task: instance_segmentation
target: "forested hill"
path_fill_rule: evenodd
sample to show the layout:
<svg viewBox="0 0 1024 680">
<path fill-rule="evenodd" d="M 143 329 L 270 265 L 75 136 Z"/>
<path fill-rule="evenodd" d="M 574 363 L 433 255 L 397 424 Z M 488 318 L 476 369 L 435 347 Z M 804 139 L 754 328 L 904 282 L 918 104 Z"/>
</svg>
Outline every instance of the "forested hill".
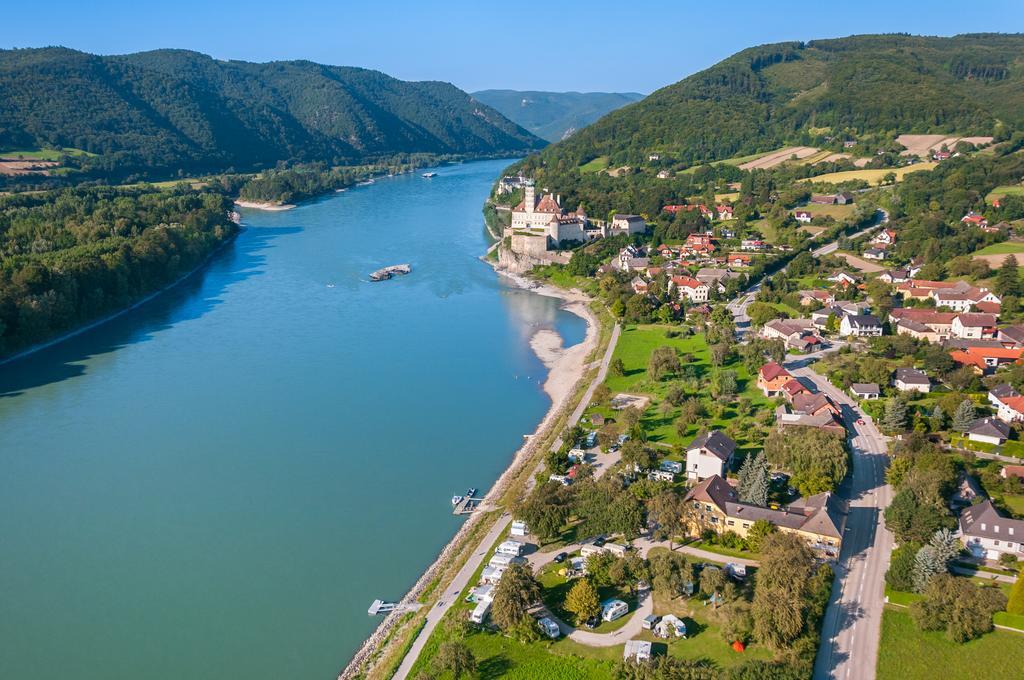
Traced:
<svg viewBox="0 0 1024 680">
<path fill-rule="evenodd" d="M 569 172 L 596 157 L 607 156 L 610 166 L 637 165 L 657 151 L 684 166 L 771 150 L 789 144 L 822 145 L 838 134 L 886 134 L 942 132 L 986 135 L 999 134 L 1000 121 L 1019 128 L 1024 119 L 1024 35 L 980 34 L 943 38 L 884 35 L 774 44 L 747 49 L 709 68 L 655 92 L 632 106 L 612 113 L 526 162 L 533 168 L 543 164 L 557 173 Z"/>
<path fill-rule="evenodd" d="M 198 171 L 243 170 L 271 166 L 280 161 L 323 161 L 340 164 L 400 153 L 475 154 L 518 153 L 542 147 L 544 142 L 452 85 L 440 82 L 405 82 L 372 70 L 322 65 L 306 61 L 255 63 L 217 60 L 195 52 L 163 50 L 118 56 L 97 56 L 63 48 L 0 50 L 0 150 L 48 147 L 73 147 L 102 155 L 92 163 L 106 164 L 111 169 L 144 169 Z"/>
<path fill-rule="evenodd" d="M 552 142 L 559 141 L 589 125 L 606 114 L 644 98 L 640 93 L 570 92 L 557 92 L 502 90 L 486 90 L 472 93 L 473 97 L 497 110 L 510 119 L 537 136 Z"/>
</svg>

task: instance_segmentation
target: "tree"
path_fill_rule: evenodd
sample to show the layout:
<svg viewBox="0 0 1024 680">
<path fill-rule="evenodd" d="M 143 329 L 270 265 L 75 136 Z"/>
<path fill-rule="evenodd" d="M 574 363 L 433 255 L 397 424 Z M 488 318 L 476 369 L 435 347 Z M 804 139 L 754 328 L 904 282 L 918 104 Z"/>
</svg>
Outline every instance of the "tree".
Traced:
<svg viewBox="0 0 1024 680">
<path fill-rule="evenodd" d="M 471 677 L 475 675 L 478 667 L 476 659 L 472 652 L 464 643 L 456 641 L 449 641 L 441 644 L 431 663 L 431 667 L 437 675 L 449 671 L 455 680 L 465 677 Z"/>
<path fill-rule="evenodd" d="M 652 534 L 656 540 L 669 540 L 669 550 L 673 549 L 672 539 L 676 536 L 683 536 L 686 532 L 690 510 L 680 494 L 669 488 L 656 496 L 648 503 L 648 522 L 653 525 Z"/>
<path fill-rule="evenodd" d="M 745 478 L 741 477 L 739 492 L 740 500 L 760 506 L 766 506 L 768 502 L 768 496 L 770 481 L 770 474 L 768 464 L 762 450 L 757 455 L 752 457 L 748 455 L 747 459 L 744 463 L 744 467 L 747 467 L 747 461 L 751 462 Z"/>
<path fill-rule="evenodd" d="M 947 419 L 945 413 L 940 405 L 936 404 L 936 405 L 929 417 L 929 427 L 931 431 L 935 432 L 943 430 L 945 428 Z"/>
<path fill-rule="evenodd" d="M 629 469 L 634 469 L 641 471 L 652 469 L 657 464 L 657 457 L 653 451 L 641 442 L 635 439 L 630 439 L 625 442 L 621 449 L 621 458 L 623 463 Z"/>
<path fill-rule="evenodd" d="M 762 326 L 769 321 L 780 318 L 786 318 L 788 315 L 769 304 L 761 302 L 753 302 L 748 306 L 747 311 L 753 325 L 758 327 Z"/>
<path fill-rule="evenodd" d="M 1003 261 L 997 272 L 994 287 L 997 294 L 1002 297 L 1009 296 L 1019 296 L 1021 293 L 1021 284 L 1018 271 L 1018 266 L 1015 258 L 1012 254 L 1006 256 Z"/>
<path fill-rule="evenodd" d="M 700 592 L 707 596 L 711 596 L 716 593 L 721 593 L 727 581 L 724 571 L 720 568 L 706 567 L 701 571 L 700 578 Z"/>
<path fill-rule="evenodd" d="M 814 570 L 814 556 L 804 540 L 794 534 L 778 532 L 765 538 L 763 542 L 760 565 L 755 582 L 754 598 L 751 611 L 754 623 L 754 634 L 759 641 L 775 648 L 786 647 L 799 637 L 805 626 L 806 601 L 811 576 Z"/>
<path fill-rule="evenodd" d="M 737 388 L 737 377 L 735 371 L 729 370 L 715 370 L 711 377 L 711 394 L 717 399 L 730 399 L 736 394 Z"/>
<path fill-rule="evenodd" d="M 890 398 L 887 402 L 881 423 L 886 430 L 893 432 L 902 431 L 906 425 L 907 411 L 906 406 L 902 400 L 898 398 Z"/>
<path fill-rule="evenodd" d="M 930 545 L 925 545 L 920 548 L 915 557 L 913 569 L 913 583 L 915 592 L 923 592 L 934 576 L 945 571 L 945 566 L 935 549 Z"/>
<path fill-rule="evenodd" d="M 921 630 L 945 630 L 947 637 L 956 642 L 963 643 L 992 630 L 994 613 L 1006 608 L 1007 598 L 998 588 L 977 586 L 967 579 L 946 574 L 938 574 L 932 578 L 924 593 L 925 598 L 910 605 L 910 614 Z"/>
<path fill-rule="evenodd" d="M 738 598 L 728 603 L 720 610 L 721 624 L 721 637 L 728 643 L 739 641 L 745 644 L 749 642 L 753 635 L 753 620 L 751 614 L 751 605 L 746 599 Z"/>
<path fill-rule="evenodd" d="M 662 380 L 666 375 L 678 375 L 681 370 L 679 359 L 675 349 L 669 346 L 662 346 L 655 349 L 650 356 L 648 367 L 648 373 L 651 378 L 656 381 Z"/>
<path fill-rule="evenodd" d="M 975 409 L 974 405 L 969 399 L 965 399 L 959 405 L 954 413 L 952 425 L 953 429 L 960 432 L 966 432 L 970 427 L 975 417 Z"/>
<path fill-rule="evenodd" d="M 929 542 L 929 544 L 935 552 L 936 557 L 940 560 L 944 569 L 947 568 L 948 564 L 955 559 L 960 552 L 959 540 L 954 532 L 948 529 L 944 528 L 935 532 Z"/>
<path fill-rule="evenodd" d="M 915 590 L 914 575 L 915 558 L 921 548 L 920 544 L 911 542 L 902 544 L 891 553 L 890 564 L 885 576 L 886 583 L 891 588 L 898 591 L 910 592 Z"/>
<path fill-rule="evenodd" d="M 565 609 L 574 615 L 576 623 L 579 624 L 600 614 L 601 608 L 598 593 L 596 589 L 589 579 L 582 578 L 577 580 L 566 596 Z"/>
<path fill-rule="evenodd" d="M 747 539 L 751 551 L 756 552 L 760 552 L 764 539 L 776 531 L 776 526 L 764 519 L 760 519 L 755 521 L 748 530 Z"/>
<path fill-rule="evenodd" d="M 921 543 L 927 542 L 937 530 L 945 527 L 950 523 L 948 513 L 925 501 L 918 490 L 911 486 L 904 486 L 894 496 L 884 514 L 887 527 L 893 532 L 900 543 L 915 541 Z"/>
<path fill-rule="evenodd" d="M 523 622 L 524 618 L 529 618 L 528 610 L 540 600 L 540 587 L 529 568 L 520 564 L 511 564 L 504 573 L 496 588 L 491 610 L 491 616 L 496 625 L 507 633 Z"/>
<path fill-rule="evenodd" d="M 649 564 L 653 588 L 668 594 L 672 598 L 682 595 L 686 584 L 693 582 L 693 569 L 686 556 L 675 552 L 658 552 L 651 556 Z"/>
<path fill-rule="evenodd" d="M 620 377 L 625 375 L 625 367 L 623 361 L 619 358 L 614 358 L 609 365 L 609 371 L 611 375 Z"/>
<path fill-rule="evenodd" d="M 765 440 L 764 451 L 770 464 L 792 471 L 791 484 L 804 495 L 812 495 L 834 489 L 847 474 L 849 467 L 849 454 L 847 450 L 845 437 L 815 428 L 787 428 L 784 434 L 774 429 Z"/>
</svg>

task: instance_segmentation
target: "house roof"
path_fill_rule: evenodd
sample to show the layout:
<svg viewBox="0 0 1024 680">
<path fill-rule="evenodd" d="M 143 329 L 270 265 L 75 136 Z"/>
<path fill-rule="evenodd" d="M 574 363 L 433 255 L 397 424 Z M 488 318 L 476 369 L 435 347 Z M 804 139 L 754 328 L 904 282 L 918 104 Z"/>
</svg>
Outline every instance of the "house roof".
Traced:
<svg viewBox="0 0 1024 680">
<path fill-rule="evenodd" d="M 997 347 L 981 348 L 983 347 L 969 347 L 964 350 L 955 350 L 950 352 L 950 356 L 957 362 L 963 364 L 973 365 L 983 369 L 988 367 L 985 363 L 986 358 L 991 359 L 1009 361 L 1018 361 L 1021 357 L 1022 349 L 1009 349 Z"/>
<path fill-rule="evenodd" d="M 705 286 L 707 285 L 695 278 L 688 276 L 673 276 L 671 280 L 675 285 L 686 288 L 695 289 L 701 286 Z"/>
<path fill-rule="evenodd" d="M 765 328 L 770 328 L 779 332 L 787 336 L 806 333 L 813 332 L 814 328 L 813 322 L 808 319 L 775 319 L 765 323 Z"/>
<path fill-rule="evenodd" d="M 881 322 L 876 316 L 868 314 L 869 315 L 849 315 L 846 317 L 851 325 L 863 328 L 881 327 Z"/>
<path fill-rule="evenodd" d="M 905 384 L 922 385 L 930 385 L 930 381 L 927 375 L 923 372 L 917 369 L 911 368 L 897 368 L 895 372 L 895 380 Z"/>
<path fill-rule="evenodd" d="M 908 319 L 899 319 L 896 325 L 901 328 L 905 328 L 917 333 L 926 333 L 933 332 L 933 329 L 923 323 Z"/>
<path fill-rule="evenodd" d="M 1005 439 L 1009 437 L 1010 429 L 1009 425 L 996 418 L 990 417 L 986 417 L 975 420 L 968 429 L 968 433 L 977 435 L 1001 438 Z"/>
<path fill-rule="evenodd" d="M 797 379 L 791 379 L 782 386 L 782 390 L 792 397 L 811 391 Z"/>
<path fill-rule="evenodd" d="M 1021 396 L 1011 385 L 1003 383 L 995 386 L 989 390 L 989 394 L 994 397 L 1001 400 L 1010 397 Z"/>
<path fill-rule="evenodd" d="M 694 439 L 687 448 L 691 450 L 700 448 L 705 449 L 722 460 L 728 460 L 735 453 L 736 444 L 733 440 L 720 431 L 715 430 L 710 432 L 703 433 Z"/>
<path fill-rule="evenodd" d="M 1007 477 L 1013 477 L 1024 478 L 1024 465 L 1004 465 L 1001 471 L 1002 476 Z"/>
<path fill-rule="evenodd" d="M 983 313 L 962 313 L 957 316 L 961 325 L 965 327 L 994 327 L 997 321 L 997 317 L 993 314 Z"/>
<path fill-rule="evenodd" d="M 985 301 L 979 301 L 974 304 L 974 307 L 980 312 L 991 313 L 989 314 L 998 315 L 1001 311 L 1001 303 Z"/>
<path fill-rule="evenodd" d="M 879 385 L 875 383 L 854 383 L 850 386 L 852 391 L 857 394 L 877 394 L 880 392 Z"/>
<path fill-rule="evenodd" d="M 908 320 L 923 324 L 928 324 L 949 325 L 958 315 L 954 312 L 942 312 L 930 309 L 920 308 L 896 308 L 891 310 L 889 314 L 890 318 L 898 320 Z"/>
<path fill-rule="evenodd" d="M 1024 414 L 1024 397 L 1018 395 L 1002 398 L 1000 401 L 1009 408 L 1018 413 Z"/>
<path fill-rule="evenodd" d="M 1017 343 L 1024 343 L 1024 325 L 1014 325 L 1008 326 L 999 329 L 999 333 L 1004 336 Z"/>
<path fill-rule="evenodd" d="M 807 414 L 812 414 L 825 407 L 831 407 L 838 410 L 836 406 L 828 396 L 823 393 L 815 393 L 813 394 L 799 394 L 794 397 L 793 402 L 793 406 L 794 410 L 803 412 Z"/>
<path fill-rule="evenodd" d="M 713 475 L 696 484 L 685 496 L 685 501 L 696 500 L 713 503 L 724 511 L 728 502 L 736 502 L 738 498 L 737 491 L 719 475 Z"/>
<path fill-rule="evenodd" d="M 630 214 L 613 214 L 613 220 L 642 221 L 642 217 L 638 215 Z"/>
<path fill-rule="evenodd" d="M 960 528 L 965 535 L 976 536 L 998 540 L 1007 539 L 1018 541 L 1024 537 L 1024 520 L 1018 520 L 1002 517 L 989 499 L 964 509 L 960 516 Z M 1010 529 L 1015 530 L 1011 538 Z"/>
<path fill-rule="evenodd" d="M 770 362 L 765 364 L 761 367 L 759 372 L 762 379 L 766 381 L 770 381 L 780 377 L 790 377 L 791 375 L 786 369 L 776 362 Z"/>
</svg>

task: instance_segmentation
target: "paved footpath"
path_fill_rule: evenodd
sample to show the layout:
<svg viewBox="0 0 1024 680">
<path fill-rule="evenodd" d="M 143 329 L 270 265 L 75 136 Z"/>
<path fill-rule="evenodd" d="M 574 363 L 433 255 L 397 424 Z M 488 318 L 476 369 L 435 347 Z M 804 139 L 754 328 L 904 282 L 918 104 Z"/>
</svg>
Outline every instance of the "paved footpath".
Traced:
<svg viewBox="0 0 1024 680">
<path fill-rule="evenodd" d="M 513 519 L 510 514 L 505 512 L 478 545 L 472 555 L 445 589 L 438 601 L 427 613 L 426 622 L 406 654 L 392 679 L 403 680 L 408 677 L 415 662 L 433 631 L 445 614 L 458 599 L 462 591 L 468 586 L 473 575 L 488 556 L 491 547 L 506 530 Z M 570 417 L 567 427 L 571 427 L 579 421 L 592 399 L 594 391 L 606 378 L 611 359 L 621 331 L 620 324 L 615 324 L 607 349 L 601 361 L 598 373 Z M 596 476 L 608 468 L 595 470 Z M 560 447 L 561 439 L 555 443 L 554 448 Z"/>
</svg>

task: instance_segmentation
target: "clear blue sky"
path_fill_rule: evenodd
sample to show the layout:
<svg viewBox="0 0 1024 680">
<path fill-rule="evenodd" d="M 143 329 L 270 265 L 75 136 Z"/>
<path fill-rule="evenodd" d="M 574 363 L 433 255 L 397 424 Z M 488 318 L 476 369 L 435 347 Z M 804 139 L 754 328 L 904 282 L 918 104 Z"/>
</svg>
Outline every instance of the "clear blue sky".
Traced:
<svg viewBox="0 0 1024 680">
<path fill-rule="evenodd" d="M 1024 0 L 859 0 L 854 3 L 798 2 L 791 0 L 676 1 L 528 0 L 518 2 L 451 0 L 274 0 L 182 0 L 154 3 L 143 0 L 13 0 L 5 5 L 0 22 L 0 47 L 62 45 L 100 54 L 115 54 L 167 47 L 188 48 L 220 58 L 259 61 L 297 59 L 378 69 L 403 79 L 449 81 L 469 91 L 488 88 L 649 92 L 710 65 L 742 48 L 763 43 L 831 37 L 860 33 L 903 32 L 932 36 L 991 31 L 1024 32 Z"/>
</svg>

